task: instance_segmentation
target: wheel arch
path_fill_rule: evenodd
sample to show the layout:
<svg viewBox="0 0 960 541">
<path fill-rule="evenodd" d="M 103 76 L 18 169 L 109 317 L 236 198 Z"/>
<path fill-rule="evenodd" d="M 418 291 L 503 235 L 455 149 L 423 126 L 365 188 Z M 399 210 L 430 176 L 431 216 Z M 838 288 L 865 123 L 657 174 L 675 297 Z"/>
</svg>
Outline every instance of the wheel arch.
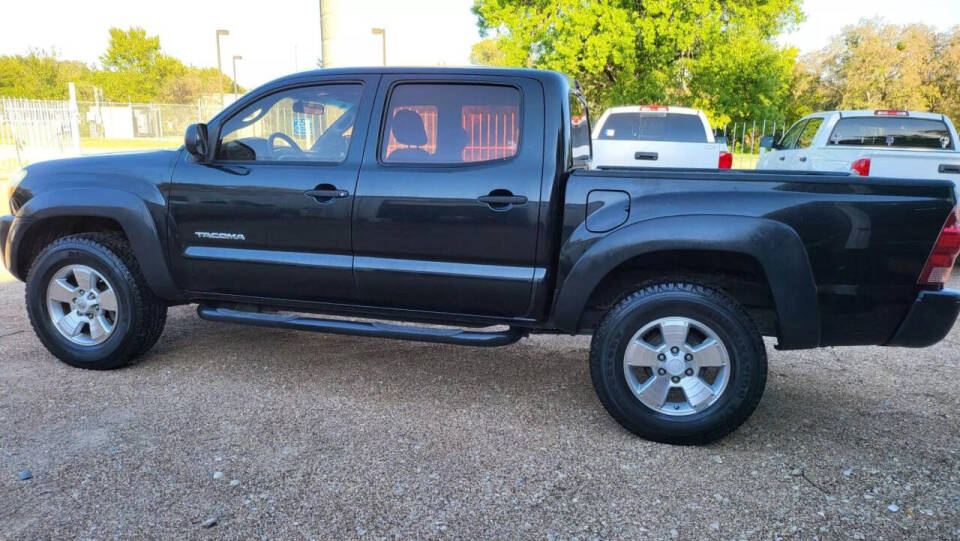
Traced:
<svg viewBox="0 0 960 541">
<path fill-rule="evenodd" d="M 150 288 L 159 297 L 172 301 L 180 295 L 166 261 L 164 247 L 153 216 L 144 201 L 134 194 L 120 190 L 79 188 L 52 191 L 38 195 L 22 206 L 10 231 L 9 250 L 9 268 L 19 279 L 24 280 L 36 251 L 57 238 L 75 233 L 114 231 L 122 233 L 130 244 Z"/>
<path fill-rule="evenodd" d="M 610 278 L 636 262 L 660 257 L 668 253 L 702 254 L 703 261 L 730 254 L 729 258 L 756 262 L 768 287 L 776 317 L 776 333 L 780 349 L 794 349 L 816 347 L 820 342 L 820 321 L 815 282 L 803 242 L 793 229 L 782 223 L 762 218 L 735 216 L 699 215 L 695 216 L 675 216 L 648 220 L 620 229 L 596 242 L 579 257 L 559 287 L 553 311 L 553 325 L 562 331 L 576 333 L 582 328 L 583 317 L 591 299 Z M 681 277 L 689 274 L 688 269 L 681 268 L 671 272 Z M 692 268 L 704 268 L 701 264 Z"/>
</svg>

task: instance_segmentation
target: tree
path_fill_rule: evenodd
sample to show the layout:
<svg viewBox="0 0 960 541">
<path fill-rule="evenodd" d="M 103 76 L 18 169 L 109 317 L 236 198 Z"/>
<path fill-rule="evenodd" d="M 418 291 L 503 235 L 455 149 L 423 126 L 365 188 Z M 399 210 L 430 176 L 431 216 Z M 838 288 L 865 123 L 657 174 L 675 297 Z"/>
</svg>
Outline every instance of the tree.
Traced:
<svg viewBox="0 0 960 541">
<path fill-rule="evenodd" d="M 934 28 L 923 25 L 890 25 L 879 19 L 869 19 L 847 27 L 822 50 L 806 55 L 800 60 L 797 70 L 800 75 L 794 79 L 794 98 L 806 110 L 855 109 L 898 109 L 942 112 L 956 119 L 960 114 L 960 27 L 938 34 Z"/>
<path fill-rule="evenodd" d="M 73 81 L 77 82 L 89 79 L 91 72 L 89 67 L 79 62 L 58 60 L 56 51 L 31 50 L 27 55 L 0 56 L 0 95 L 12 97 L 24 97 L 36 99 L 66 99 L 68 95 L 68 82 Z M 83 94 L 79 85 L 78 93 Z"/>
<path fill-rule="evenodd" d="M 933 109 L 948 115 L 955 121 L 960 121 L 960 26 L 956 26 L 951 30 L 939 36 L 938 49 L 938 59 L 935 77 L 938 90 L 938 95 L 933 104 Z"/>
<path fill-rule="evenodd" d="M 180 60 L 163 54 L 158 36 L 148 36 L 144 29 L 134 27 L 126 30 L 111 28 L 108 48 L 100 58 L 102 70 L 79 62 L 60 60 L 55 51 L 32 50 L 26 55 L 0 56 L 0 95 L 44 99 L 66 99 L 68 94 L 68 82 L 76 82 L 78 98 L 83 101 L 93 101 L 93 87 L 101 88 L 107 101 L 132 102 L 163 101 L 181 103 L 194 103 L 202 96 L 218 92 L 218 71 L 214 68 L 198 68 L 184 65 Z M 224 77 L 225 88 L 231 88 L 234 82 L 228 77 Z"/>
<path fill-rule="evenodd" d="M 127 30 L 111 27 L 108 49 L 100 58 L 105 71 L 100 73 L 98 79 L 107 98 L 120 101 L 151 101 L 158 97 L 166 82 L 171 79 L 184 76 L 188 69 L 178 60 L 161 53 L 159 36 L 148 36 L 143 28 L 132 27 Z"/>
<path fill-rule="evenodd" d="M 474 7 L 482 33 L 490 36 L 501 56 L 485 55 L 503 65 L 537 67 L 565 72 L 580 81 L 595 107 L 632 103 L 673 103 L 695 105 L 704 109 L 716 124 L 735 118 L 767 116 L 775 119 L 784 106 L 793 73 L 795 51 L 777 47 L 772 37 L 802 18 L 798 0 L 589 0 L 476 0 Z"/>
<path fill-rule="evenodd" d="M 505 66 L 505 54 L 498 48 L 495 39 L 488 38 L 476 43 L 472 46 L 470 57 L 471 63 L 476 65 L 491 66 Z"/>
</svg>

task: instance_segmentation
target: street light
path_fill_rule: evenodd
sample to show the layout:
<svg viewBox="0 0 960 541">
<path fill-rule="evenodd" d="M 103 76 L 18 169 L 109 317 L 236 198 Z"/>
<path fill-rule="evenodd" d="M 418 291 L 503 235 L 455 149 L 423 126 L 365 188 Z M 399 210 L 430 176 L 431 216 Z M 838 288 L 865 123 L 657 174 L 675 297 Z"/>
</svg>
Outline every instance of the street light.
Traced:
<svg viewBox="0 0 960 541">
<path fill-rule="evenodd" d="M 242 60 L 242 56 L 236 55 L 232 59 L 233 67 L 233 71 L 234 95 L 238 94 L 238 87 L 236 71 L 236 60 Z"/>
<path fill-rule="evenodd" d="M 218 79 L 221 108 L 224 108 L 224 97 L 222 85 L 222 71 L 221 60 L 220 41 L 220 37 L 229 35 L 229 31 L 224 29 L 217 29 L 216 32 L 217 59 L 218 67 Z"/>
<path fill-rule="evenodd" d="M 385 28 L 372 28 L 372 35 L 381 35 L 382 39 L 382 58 L 383 66 L 387 66 L 386 53 L 386 47 Z"/>
</svg>

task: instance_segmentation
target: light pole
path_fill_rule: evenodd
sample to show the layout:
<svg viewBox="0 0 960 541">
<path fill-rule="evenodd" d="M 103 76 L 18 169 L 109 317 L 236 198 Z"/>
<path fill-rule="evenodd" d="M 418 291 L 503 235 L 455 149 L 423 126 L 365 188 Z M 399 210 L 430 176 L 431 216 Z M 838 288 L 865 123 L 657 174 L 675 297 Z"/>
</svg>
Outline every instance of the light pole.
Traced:
<svg viewBox="0 0 960 541">
<path fill-rule="evenodd" d="M 385 28 L 372 28 L 372 35 L 381 35 L 382 39 L 382 58 L 383 66 L 387 66 L 386 53 L 386 47 Z"/>
<path fill-rule="evenodd" d="M 224 108 L 224 97 L 222 85 L 222 68 L 221 61 L 220 40 L 221 36 L 225 36 L 229 35 L 229 31 L 224 29 L 217 29 L 216 32 L 217 59 L 218 69 L 218 79 L 221 108 Z"/>
<path fill-rule="evenodd" d="M 236 55 L 232 57 L 233 71 L 233 77 L 234 89 L 233 94 L 234 92 L 235 98 L 238 91 L 238 87 L 236 71 L 236 64 L 237 60 L 242 60 L 242 56 Z"/>
</svg>

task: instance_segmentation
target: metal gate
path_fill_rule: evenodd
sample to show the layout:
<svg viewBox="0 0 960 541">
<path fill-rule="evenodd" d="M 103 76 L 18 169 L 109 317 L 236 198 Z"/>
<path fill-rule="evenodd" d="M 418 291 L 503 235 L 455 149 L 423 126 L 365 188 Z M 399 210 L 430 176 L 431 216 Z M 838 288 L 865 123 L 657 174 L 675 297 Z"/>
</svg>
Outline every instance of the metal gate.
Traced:
<svg viewBox="0 0 960 541">
<path fill-rule="evenodd" d="M 79 121 L 76 104 L 68 101 L 51 101 L 0 97 L 0 170 L 14 169 L 38 161 L 80 154 Z"/>
</svg>

